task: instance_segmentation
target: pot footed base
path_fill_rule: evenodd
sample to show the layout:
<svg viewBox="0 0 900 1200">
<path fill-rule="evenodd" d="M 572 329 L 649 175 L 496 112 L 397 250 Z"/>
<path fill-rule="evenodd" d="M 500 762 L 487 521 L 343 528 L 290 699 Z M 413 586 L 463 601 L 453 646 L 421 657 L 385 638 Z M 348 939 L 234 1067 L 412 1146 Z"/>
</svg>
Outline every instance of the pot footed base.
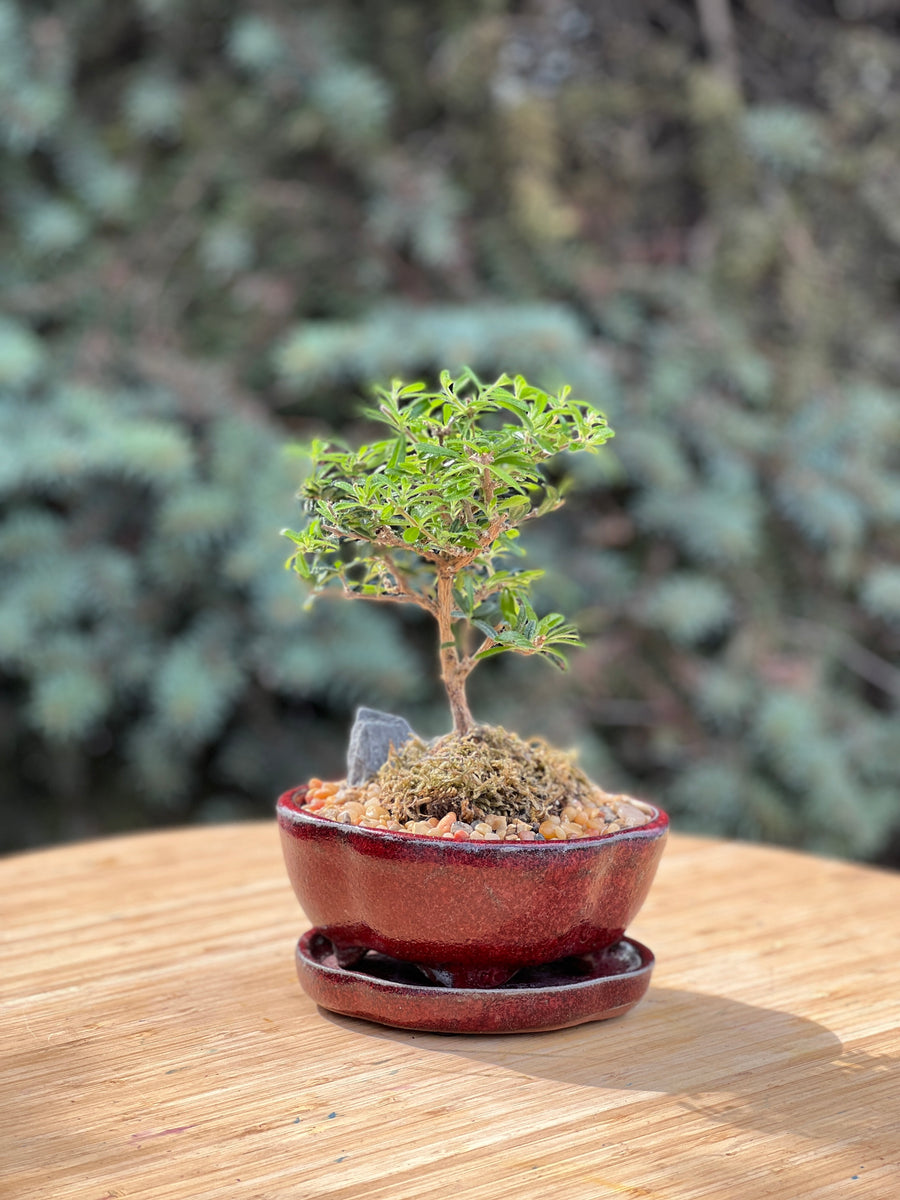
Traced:
<svg viewBox="0 0 900 1200">
<path fill-rule="evenodd" d="M 297 975 L 304 990 L 321 1008 L 395 1028 L 444 1033 L 492 1034 L 546 1031 L 621 1016 L 638 1003 L 648 988 L 655 957 L 647 947 L 628 937 L 603 950 L 521 970 L 501 987 L 479 988 L 442 987 L 430 981 L 415 965 L 371 951 L 350 969 L 338 965 L 331 942 L 321 931 L 312 928 L 299 939 L 296 952 Z"/>
</svg>

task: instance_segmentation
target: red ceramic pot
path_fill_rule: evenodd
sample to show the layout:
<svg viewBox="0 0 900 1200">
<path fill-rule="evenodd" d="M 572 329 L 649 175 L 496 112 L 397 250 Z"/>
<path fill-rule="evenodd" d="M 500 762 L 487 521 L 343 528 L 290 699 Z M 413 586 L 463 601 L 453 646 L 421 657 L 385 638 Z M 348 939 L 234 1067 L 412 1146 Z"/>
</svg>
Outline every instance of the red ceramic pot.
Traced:
<svg viewBox="0 0 900 1200">
<path fill-rule="evenodd" d="M 519 969 L 601 949 L 618 941 L 646 898 L 667 838 L 668 818 L 664 811 L 642 804 L 652 819 L 638 828 L 570 841 L 538 842 L 460 842 L 351 826 L 320 817 L 303 809 L 306 787 L 286 792 L 278 801 L 277 812 L 285 863 L 295 893 L 308 919 L 333 944 L 339 964 L 350 968 L 369 949 L 418 965 L 434 981 L 454 987 L 499 987 Z"/>
</svg>

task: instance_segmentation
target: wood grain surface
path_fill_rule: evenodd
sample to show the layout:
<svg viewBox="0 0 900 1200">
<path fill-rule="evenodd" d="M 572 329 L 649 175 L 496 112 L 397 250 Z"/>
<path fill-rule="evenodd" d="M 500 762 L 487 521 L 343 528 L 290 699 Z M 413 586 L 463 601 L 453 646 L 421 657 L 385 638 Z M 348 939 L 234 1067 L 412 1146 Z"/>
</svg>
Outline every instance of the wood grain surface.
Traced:
<svg viewBox="0 0 900 1200">
<path fill-rule="evenodd" d="M 11 1200 L 243 1200 L 306 1199 L 434 1200 L 580 1197 L 887 1200 L 900 1194 L 900 876 L 767 848 L 673 836 L 649 901 L 630 933 L 653 948 L 659 960 L 648 997 L 625 1018 L 546 1034 L 470 1037 L 401 1033 L 317 1010 L 295 983 L 292 948 L 305 923 L 284 876 L 275 823 L 135 835 L 43 851 L 0 860 L 0 1195 Z"/>
</svg>

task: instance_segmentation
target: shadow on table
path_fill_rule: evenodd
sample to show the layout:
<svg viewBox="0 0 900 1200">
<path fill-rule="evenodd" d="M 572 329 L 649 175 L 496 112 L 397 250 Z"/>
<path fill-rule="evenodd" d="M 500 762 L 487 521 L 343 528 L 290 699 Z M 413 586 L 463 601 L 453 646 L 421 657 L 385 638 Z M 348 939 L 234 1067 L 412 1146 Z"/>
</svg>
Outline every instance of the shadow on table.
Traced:
<svg viewBox="0 0 900 1200">
<path fill-rule="evenodd" d="M 840 1039 L 823 1025 L 787 1012 L 757 1007 L 727 998 L 684 990 L 654 988 L 645 1001 L 627 1017 L 546 1033 L 491 1036 L 415 1033 L 387 1028 L 330 1013 L 321 1014 L 339 1026 L 436 1054 L 458 1056 L 479 1064 L 493 1064 L 522 1075 L 549 1079 L 572 1086 L 664 1094 L 680 1098 L 685 1108 L 705 1118 L 769 1132 L 793 1131 L 809 1137 L 834 1138 L 872 1133 L 891 1110 L 897 1061 L 844 1049 Z"/>
</svg>

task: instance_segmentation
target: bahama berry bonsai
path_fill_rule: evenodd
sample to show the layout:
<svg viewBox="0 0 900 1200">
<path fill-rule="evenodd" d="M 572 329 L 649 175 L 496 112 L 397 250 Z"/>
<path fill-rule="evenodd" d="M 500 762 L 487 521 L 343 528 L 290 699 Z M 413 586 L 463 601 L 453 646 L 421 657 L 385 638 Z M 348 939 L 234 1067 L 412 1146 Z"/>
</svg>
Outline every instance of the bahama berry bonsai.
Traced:
<svg viewBox="0 0 900 1200">
<path fill-rule="evenodd" d="M 560 453 L 594 452 L 613 435 L 603 415 L 586 402 L 572 398 L 568 387 L 553 395 L 508 374 L 486 385 L 468 369 L 456 378 L 444 371 L 437 391 L 395 380 L 390 389 L 376 389 L 377 405 L 366 414 L 389 429 L 389 436 L 354 450 L 315 440 L 307 449 L 313 468 L 300 490 L 309 516 L 304 530 L 284 532 L 296 545 L 289 563 L 316 593 L 333 592 L 348 599 L 415 605 L 430 613 L 436 624 L 440 670 L 453 720 L 453 731 L 430 746 L 415 738 L 395 749 L 370 786 L 356 789 L 312 781 L 308 804 L 342 820 L 425 833 L 488 839 L 578 836 L 628 824 L 629 816 L 599 804 L 603 796 L 566 755 L 538 740 L 527 742 L 504 730 L 475 724 L 467 701 L 466 681 L 479 662 L 503 652 L 542 657 L 563 669 L 566 650 L 581 645 L 576 628 L 557 612 L 538 617 L 530 598 L 532 584 L 543 572 L 509 564 L 524 553 L 517 544 L 521 526 L 563 505 L 563 493 L 545 474 L 546 465 Z M 640 824 L 647 816 L 632 811 L 630 820 Z"/>
<path fill-rule="evenodd" d="M 510 565 L 521 526 L 562 504 L 562 494 L 543 471 L 560 452 L 594 451 L 612 435 L 602 415 L 564 390 L 554 396 L 506 374 L 487 386 L 467 370 L 455 379 L 445 372 L 436 391 L 417 383 L 380 390 L 371 416 L 389 428 L 389 437 L 353 451 L 316 441 L 308 448 L 313 467 L 302 489 L 309 518 L 303 531 L 288 533 L 296 547 L 290 562 L 314 590 L 355 599 L 418 605 L 435 619 L 441 672 L 453 718 L 454 730 L 429 745 L 414 736 L 402 719 L 380 714 L 400 738 L 357 781 L 354 755 L 347 780 L 325 783 L 317 779 L 283 794 L 276 808 L 290 883 L 313 927 L 299 940 L 296 955 L 298 976 L 309 996 L 325 1008 L 404 1028 L 477 1033 L 551 1029 L 622 1014 L 644 995 L 653 963 L 652 951 L 623 935 L 647 895 L 666 838 L 667 815 L 647 804 L 601 791 L 561 751 L 472 720 L 465 683 L 480 660 L 504 652 L 542 656 L 564 668 L 566 649 L 580 644 L 575 628 L 560 614 L 536 615 L 529 594 L 540 572 Z"/>
</svg>

